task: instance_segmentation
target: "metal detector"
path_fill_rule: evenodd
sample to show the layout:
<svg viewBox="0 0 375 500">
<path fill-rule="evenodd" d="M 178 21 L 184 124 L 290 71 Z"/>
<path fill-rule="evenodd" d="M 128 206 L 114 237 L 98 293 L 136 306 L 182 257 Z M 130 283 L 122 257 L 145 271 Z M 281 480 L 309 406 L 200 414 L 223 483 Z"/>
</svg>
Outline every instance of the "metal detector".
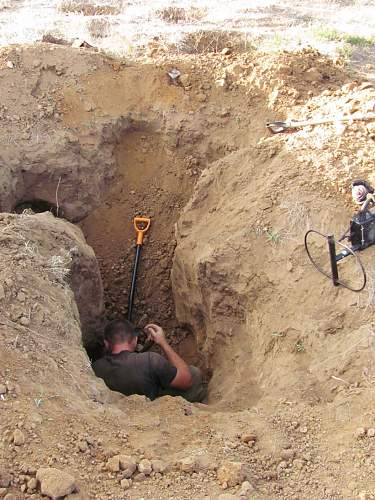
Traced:
<svg viewBox="0 0 375 500">
<path fill-rule="evenodd" d="M 305 234 L 304 242 L 306 251 L 310 261 L 319 272 L 332 280 L 334 286 L 342 286 L 354 292 L 360 292 L 365 288 L 367 279 L 365 269 L 361 260 L 357 253 L 375 244 L 375 212 L 368 210 L 369 202 L 374 202 L 373 197 L 369 197 L 364 204 L 360 211 L 351 219 L 349 229 L 337 242 L 333 235 L 326 235 L 312 229 Z M 353 287 L 340 278 L 340 266 L 337 264 L 348 257 L 354 257 L 361 275 L 361 284 L 357 287 Z M 314 234 L 326 239 L 328 250 L 330 267 L 330 271 L 324 270 L 320 264 L 313 257 L 311 247 L 311 238 Z M 341 242 L 346 239 L 350 242 L 350 247 Z M 340 251 L 336 253 L 336 247 L 340 247 Z"/>
</svg>

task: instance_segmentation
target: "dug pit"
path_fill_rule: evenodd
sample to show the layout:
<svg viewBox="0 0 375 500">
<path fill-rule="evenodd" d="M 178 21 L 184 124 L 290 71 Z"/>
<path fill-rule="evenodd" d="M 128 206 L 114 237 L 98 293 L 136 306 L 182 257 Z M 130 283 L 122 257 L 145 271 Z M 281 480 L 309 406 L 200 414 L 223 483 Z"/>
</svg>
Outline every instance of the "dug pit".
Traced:
<svg viewBox="0 0 375 500">
<path fill-rule="evenodd" d="M 196 179 L 200 173 L 202 166 L 199 159 L 174 152 L 168 143 L 168 135 L 144 125 L 135 125 L 120 137 L 115 150 L 118 178 L 103 204 L 82 221 L 80 225 L 89 244 L 94 248 L 100 267 L 104 288 L 105 304 L 108 320 L 126 314 L 135 250 L 136 236 L 132 219 L 137 215 L 147 215 L 152 219 L 151 227 L 145 238 L 138 275 L 133 318 L 134 323 L 142 329 L 148 322 L 155 322 L 163 326 L 170 341 L 179 351 L 189 363 L 204 366 L 204 361 L 197 352 L 192 332 L 176 320 L 175 307 L 170 276 L 174 251 L 176 245 L 175 226 L 182 209 L 191 195 Z"/>
<path fill-rule="evenodd" d="M 340 130 L 333 126 L 296 131 L 290 135 L 270 137 L 265 132 L 265 121 L 283 116 L 329 115 L 334 108 L 345 114 L 349 105 L 363 112 L 375 100 L 373 86 L 349 81 L 342 66 L 309 49 L 296 54 L 209 54 L 170 59 L 162 54 L 140 61 L 117 60 L 89 51 L 43 44 L 32 48 L 12 47 L 1 52 L 1 113 L 4 138 L 0 154 L 1 165 L 0 202 L 3 213 L 27 202 L 34 211 L 58 208 L 71 223 L 47 213 L 1 214 L 0 248 L 2 267 L 0 335 L 1 434 L 0 467 L 12 474 L 0 474 L 11 494 L 26 490 L 40 467 L 56 467 L 73 473 L 83 497 L 86 487 L 93 498 L 121 498 L 130 482 L 122 480 L 118 456 L 134 456 L 134 470 L 150 458 L 169 462 L 161 476 L 134 474 L 128 497 L 220 498 L 223 486 L 236 496 L 244 476 L 260 498 L 364 498 L 373 488 L 372 479 L 365 478 L 362 465 L 373 466 L 374 346 L 372 289 L 356 298 L 324 281 L 307 261 L 302 240 L 307 227 L 341 234 L 353 209 L 348 208 L 345 188 L 353 176 L 371 179 L 375 145 L 363 123 Z M 134 318 L 140 326 L 151 320 L 161 322 L 184 356 L 211 369 L 209 405 L 192 405 L 179 398 L 160 398 L 151 402 L 140 396 L 123 397 L 108 390 L 93 373 L 80 339 L 99 329 L 102 317 L 125 313 L 136 240 L 131 219 L 139 213 L 151 216 L 153 221 L 144 246 Z M 174 86 L 166 73 L 176 66 L 185 78 Z M 369 272 L 374 258 L 370 248 L 364 259 Z M 77 224 L 81 226 L 98 259 L 85 240 Z M 222 466 L 233 473 L 224 481 Z M 234 482 L 233 467 L 242 473 Z"/>
</svg>

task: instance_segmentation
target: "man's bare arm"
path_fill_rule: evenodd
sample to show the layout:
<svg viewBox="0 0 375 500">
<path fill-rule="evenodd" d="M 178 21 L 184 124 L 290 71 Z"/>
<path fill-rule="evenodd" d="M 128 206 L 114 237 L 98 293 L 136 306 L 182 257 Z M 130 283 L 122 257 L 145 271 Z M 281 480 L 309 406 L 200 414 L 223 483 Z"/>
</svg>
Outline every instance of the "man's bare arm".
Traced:
<svg viewBox="0 0 375 500">
<path fill-rule="evenodd" d="M 170 384 L 170 387 L 185 390 L 190 388 L 192 384 L 192 376 L 188 365 L 174 350 L 168 343 L 163 330 L 160 326 L 154 324 L 150 324 L 145 327 L 145 330 L 153 341 L 162 348 L 168 360 L 177 370 L 177 374 Z"/>
</svg>

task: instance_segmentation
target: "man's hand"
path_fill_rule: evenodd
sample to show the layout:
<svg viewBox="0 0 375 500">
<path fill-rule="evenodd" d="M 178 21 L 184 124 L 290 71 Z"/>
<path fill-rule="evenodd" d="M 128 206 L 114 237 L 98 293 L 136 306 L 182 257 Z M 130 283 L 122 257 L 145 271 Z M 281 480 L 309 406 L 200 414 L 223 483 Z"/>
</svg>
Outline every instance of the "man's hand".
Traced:
<svg viewBox="0 0 375 500">
<path fill-rule="evenodd" d="M 167 343 L 164 331 L 161 327 L 155 324 L 149 324 L 144 329 L 147 334 L 152 341 L 161 346 L 165 345 Z"/>
<path fill-rule="evenodd" d="M 159 326 L 155 324 L 149 324 L 144 329 L 148 336 L 152 340 L 162 348 L 168 360 L 177 370 L 176 377 L 170 382 L 170 387 L 183 390 L 186 390 L 190 388 L 192 384 L 192 375 L 189 366 L 185 362 L 174 350 L 167 342 L 163 329 Z"/>
</svg>

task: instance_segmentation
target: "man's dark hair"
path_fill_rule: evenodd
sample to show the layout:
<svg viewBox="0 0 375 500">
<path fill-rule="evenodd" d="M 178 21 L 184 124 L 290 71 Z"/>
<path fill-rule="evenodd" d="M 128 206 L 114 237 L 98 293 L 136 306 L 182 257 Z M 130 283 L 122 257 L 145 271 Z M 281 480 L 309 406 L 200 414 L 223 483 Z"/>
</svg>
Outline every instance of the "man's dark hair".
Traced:
<svg viewBox="0 0 375 500">
<path fill-rule="evenodd" d="M 109 344 L 114 345 L 124 342 L 130 342 L 133 338 L 138 336 L 137 330 L 133 324 L 129 321 L 125 319 L 122 320 L 118 319 L 112 321 L 105 327 L 104 334 L 104 338 Z"/>
</svg>

